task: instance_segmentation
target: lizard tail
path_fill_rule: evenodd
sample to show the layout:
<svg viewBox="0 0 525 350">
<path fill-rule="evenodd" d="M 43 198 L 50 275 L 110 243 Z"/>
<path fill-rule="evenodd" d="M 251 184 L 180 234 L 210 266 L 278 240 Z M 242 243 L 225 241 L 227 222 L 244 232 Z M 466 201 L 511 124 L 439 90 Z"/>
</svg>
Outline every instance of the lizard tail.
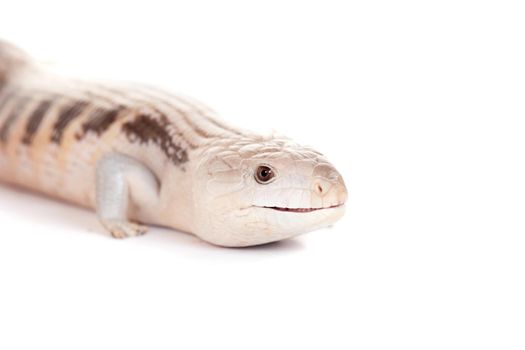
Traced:
<svg viewBox="0 0 525 350">
<path fill-rule="evenodd" d="M 4 41 L 0 40 L 0 89 L 5 85 L 15 72 L 19 71 L 23 68 L 28 66 L 30 61 L 29 56 L 25 52 L 11 44 Z"/>
</svg>

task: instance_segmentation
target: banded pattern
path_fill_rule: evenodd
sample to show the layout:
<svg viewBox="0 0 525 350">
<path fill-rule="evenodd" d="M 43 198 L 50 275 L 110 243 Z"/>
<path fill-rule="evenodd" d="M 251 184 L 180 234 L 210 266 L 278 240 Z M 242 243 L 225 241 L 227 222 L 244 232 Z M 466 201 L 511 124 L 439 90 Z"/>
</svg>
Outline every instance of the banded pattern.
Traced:
<svg viewBox="0 0 525 350">
<path fill-rule="evenodd" d="M 48 127 L 49 143 L 61 146 L 66 132 L 70 127 L 75 127 L 74 137 L 79 142 L 90 134 L 100 137 L 121 119 L 125 121 L 121 124 L 122 132 L 130 143 L 146 144 L 150 143 L 158 147 L 174 165 L 182 165 L 190 159 L 188 151 L 210 143 L 217 139 L 224 138 L 239 137 L 242 132 L 219 121 L 211 110 L 197 102 L 169 94 L 154 88 L 135 86 L 108 86 L 82 82 L 66 82 L 59 79 L 47 86 L 40 86 L 38 81 L 27 85 L 24 90 L 10 96 L 6 91 L 0 94 L 0 110 L 10 104 L 10 110 L 4 121 L 0 121 L 0 143 L 6 143 L 13 123 L 23 114 L 27 120 L 22 121 L 25 125 L 21 142 L 27 146 L 31 146 L 33 139 L 44 124 Z M 48 116 L 55 119 L 44 123 Z M 31 103 L 31 110 L 27 110 L 27 103 Z M 81 118 L 81 123 L 75 123 Z"/>
<path fill-rule="evenodd" d="M 56 144 L 61 144 L 63 134 L 65 130 L 72 121 L 81 115 L 82 112 L 88 107 L 89 103 L 85 101 L 73 101 L 68 105 L 62 108 L 57 119 L 54 123 L 50 141 Z"/>
<path fill-rule="evenodd" d="M 25 133 L 22 142 L 27 145 L 31 144 L 34 135 L 38 130 L 40 125 L 46 113 L 52 105 L 53 101 L 51 100 L 42 100 L 38 105 L 35 110 L 31 114 L 27 123 Z"/>
<path fill-rule="evenodd" d="M 195 130 L 200 130 L 200 134 L 207 137 L 226 136 L 242 136 L 245 134 L 239 130 L 220 121 L 216 113 L 198 102 L 191 100 L 190 98 L 177 96 L 155 88 L 147 86 L 124 86 L 120 88 L 96 85 L 91 87 L 98 97 L 105 97 L 115 101 L 123 98 L 129 103 L 145 104 L 150 108 L 158 110 L 163 110 L 171 122 L 183 129 L 185 125 L 190 127 Z"/>
<path fill-rule="evenodd" d="M 7 117 L 3 122 L 0 128 L 0 143 L 5 144 L 8 140 L 10 129 L 13 124 L 16 120 L 23 112 L 30 101 L 30 98 L 26 96 L 20 97 L 11 97 L 15 99 L 14 106 L 9 113 Z"/>
<path fill-rule="evenodd" d="M 188 161 L 188 149 L 193 149 L 209 143 L 219 138 L 239 137 L 245 135 L 241 131 L 215 120 L 212 111 L 188 100 L 147 87 L 132 86 L 116 87 L 79 83 L 78 88 L 95 101 L 100 100 L 115 105 L 114 110 L 120 110 L 124 115 L 135 114 L 132 120 L 128 121 L 122 125 L 122 130 L 131 143 L 146 143 L 151 142 L 158 146 L 163 152 L 176 166 Z M 96 134 L 101 135 L 110 125 L 121 117 L 110 114 Z M 83 128 L 90 128 L 91 122 Z M 79 140 L 86 133 L 78 135 Z"/>
<path fill-rule="evenodd" d="M 107 109 L 97 108 L 89 114 L 89 118 L 82 126 L 82 132 L 76 135 L 77 139 L 80 140 L 82 139 L 90 132 L 96 133 L 98 137 L 109 128 L 116 120 L 118 115 L 122 110 L 121 108 Z"/>
<path fill-rule="evenodd" d="M 127 136 L 130 142 L 134 142 L 145 143 L 152 142 L 161 148 L 165 155 L 176 165 L 183 164 L 189 160 L 187 152 L 181 145 L 175 143 L 168 131 L 168 121 L 165 116 L 161 116 L 160 120 L 156 120 L 146 115 L 140 115 L 134 120 L 126 123 L 122 126 L 122 130 Z"/>
</svg>

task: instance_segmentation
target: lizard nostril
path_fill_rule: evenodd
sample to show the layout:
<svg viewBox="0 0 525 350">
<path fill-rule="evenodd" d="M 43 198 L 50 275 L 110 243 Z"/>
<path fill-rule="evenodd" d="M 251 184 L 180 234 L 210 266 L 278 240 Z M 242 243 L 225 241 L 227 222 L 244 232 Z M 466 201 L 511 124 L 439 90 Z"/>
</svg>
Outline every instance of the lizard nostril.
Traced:
<svg viewBox="0 0 525 350">
<path fill-rule="evenodd" d="M 325 196 L 329 191 L 330 187 L 330 184 L 322 180 L 319 180 L 315 181 L 312 188 L 315 193 L 321 197 Z"/>
</svg>

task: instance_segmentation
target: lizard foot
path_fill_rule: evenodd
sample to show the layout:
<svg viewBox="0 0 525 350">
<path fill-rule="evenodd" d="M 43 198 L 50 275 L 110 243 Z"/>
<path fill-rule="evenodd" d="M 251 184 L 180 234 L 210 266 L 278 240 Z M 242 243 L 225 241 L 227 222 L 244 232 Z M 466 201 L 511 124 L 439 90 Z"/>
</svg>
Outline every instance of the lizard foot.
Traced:
<svg viewBox="0 0 525 350">
<path fill-rule="evenodd" d="M 147 227 L 142 225 L 127 221 L 119 220 L 107 220 L 103 222 L 104 227 L 109 231 L 114 238 L 121 239 L 129 237 L 133 237 L 142 235 L 147 232 Z"/>
</svg>

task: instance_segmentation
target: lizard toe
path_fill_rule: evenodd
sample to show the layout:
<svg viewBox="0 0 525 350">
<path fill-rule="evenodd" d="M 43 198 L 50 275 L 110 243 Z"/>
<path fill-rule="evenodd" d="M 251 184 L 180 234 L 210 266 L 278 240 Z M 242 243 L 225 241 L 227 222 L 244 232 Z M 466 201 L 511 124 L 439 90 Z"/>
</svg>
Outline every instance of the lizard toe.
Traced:
<svg viewBox="0 0 525 350">
<path fill-rule="evenodd" d="M 108 230 L 114 238 L 121 239 L 129 237 L 133 237 L 142 235 L 147 232 L 147 227 L 139 224 L 126 221 L 116 220 L 109 220 L 102 223 Z"/>
</svg>

